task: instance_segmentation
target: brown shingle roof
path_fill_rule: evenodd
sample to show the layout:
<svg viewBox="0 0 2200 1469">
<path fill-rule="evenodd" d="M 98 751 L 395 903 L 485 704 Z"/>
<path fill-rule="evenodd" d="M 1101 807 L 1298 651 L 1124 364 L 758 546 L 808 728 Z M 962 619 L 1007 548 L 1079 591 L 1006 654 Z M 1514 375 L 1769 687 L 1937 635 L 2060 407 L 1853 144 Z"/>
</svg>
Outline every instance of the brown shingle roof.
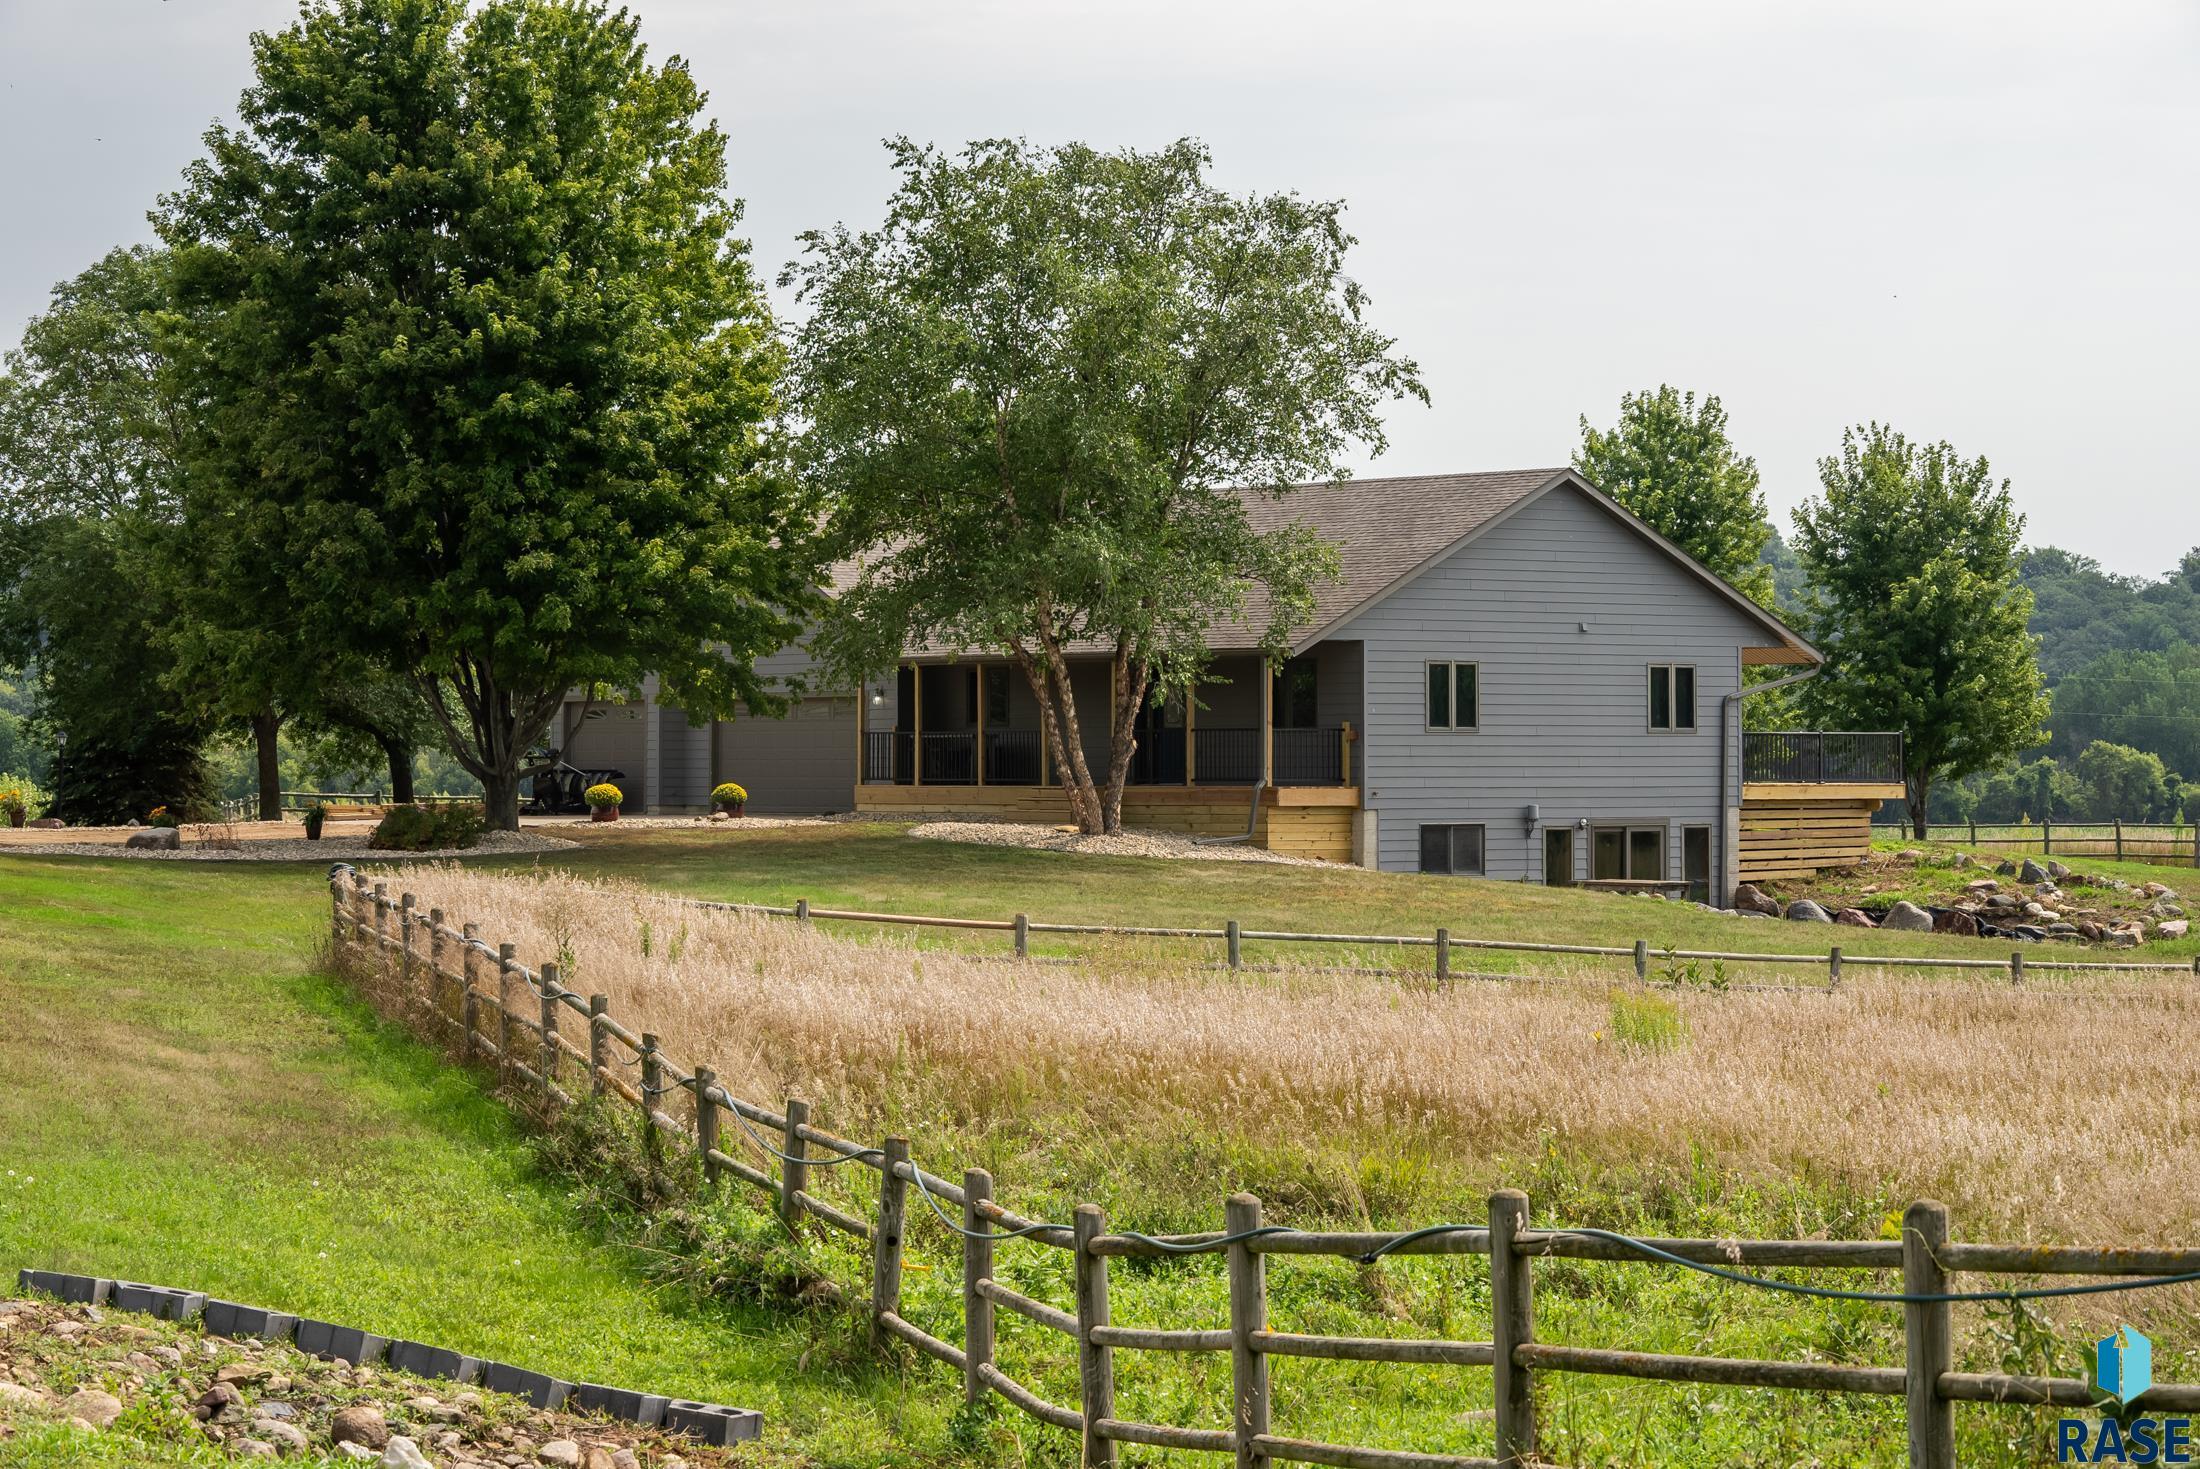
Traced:
<svg viewBox="0 0 2200 1469">
<path fill-rule="evenodd" d="M 1262 532 L 1302 523 L 1339 548 L 1340 576 L 1317 588 L 1315 617 L 1294 630 L 1294 642 L 1302 645 L 1382 594 L 1571 471 L 1562 466 L 1493 472 L 1354 479 L 1301 486 L 1278 498 L 1242 491 L 1251 525 Z M 1207 645 L 1218 653 L 1258 648 L 1266 611 L 1257 598 L 1249 599 L 1245 617 L 1210 624 Z M 833 567 L 832 584 L 836 592 L 853 583 L 854 563 Z M 956 651 L 941 645 L 910 649 L 913 657 L 952 657 Z M 1675 548 L 1664 547 L 1707 581 L 1724 587 Z M 1783 635 L 1776 640 L 1800 642 L 1758 611 L 1758 618 Z M 1078 643 L 1070 651 L 1086 653 L 1104 651 L 1099 644 Z M 1752 611 L 1738 593 L 1725 589 L 1728 596 Z M 1631 520 L 1618 506 L 1612 512 Z"/>
</svg>

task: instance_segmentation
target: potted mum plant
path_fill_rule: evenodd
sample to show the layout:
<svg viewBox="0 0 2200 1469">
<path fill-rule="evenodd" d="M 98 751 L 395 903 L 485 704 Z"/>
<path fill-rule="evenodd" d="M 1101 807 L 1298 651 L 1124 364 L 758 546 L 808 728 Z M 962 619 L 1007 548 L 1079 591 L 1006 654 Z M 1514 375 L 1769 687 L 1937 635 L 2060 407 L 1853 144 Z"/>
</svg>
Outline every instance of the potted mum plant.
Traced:
<svg viewBox="0 0 2200 1469">
<path fill-rule="evenodd" d="M 745 788 L 737 783 L 728 781 L 715 786 L 711 797 L 714 808 L 732 817 L 742 817 L 747 795 Z"/>
<path fill-rule="evenodd" d="M 584 791 L 583 797 L 591 811 L 592 820 L 599 822 L 616 821 L 620 815 L 619 810 L 624 795 L 618 787 L 607 782 L 591 786 Z"/>
<path fill-rule="evenodd" d="M 323 830 L 330 810 L 325 802 L 315 801 L 302 811 L 302 819 L 307 839 L 317 841 L 322 838 Z"/>
<path fill-rule="evenodd" d="M 149 814 L 146 825 L 153 828 L 176 828 L 180 826 L 180 818 L 165 805 L 155 807 Z"/>
<path fill-rule="evenodd" d="M 4 817 L 8 826 L 22 828 L 27 818 L 28 804 L 20 788 L 10 787 L 0 790 L 0 817 Z"/>
</svg>

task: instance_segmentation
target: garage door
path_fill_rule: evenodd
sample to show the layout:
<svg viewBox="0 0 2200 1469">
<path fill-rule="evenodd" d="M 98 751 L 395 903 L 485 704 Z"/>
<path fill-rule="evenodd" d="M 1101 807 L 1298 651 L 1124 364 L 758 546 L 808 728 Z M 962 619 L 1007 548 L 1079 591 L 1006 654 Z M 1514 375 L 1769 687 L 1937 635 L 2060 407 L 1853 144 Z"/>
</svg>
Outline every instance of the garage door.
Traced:
<svg viewBox="0 0 2200 1469">
<path fill-rule="evenodd" d="M 582 706 L 569 703 L 559 716 L 569 730 L 563 754 L 568 763 L 583 770 L 616 769 L 626 772 L 619 782 L 628 810 L 646 810 L 646 705 L 636 704 L 592 704 L 575 727 L 574 719 Z"/>
<path fill-rule="evenodd" d="M 714 730 L 716 779 L 738 782 L 749 791 L 748 811 L 760 814 L 819 814 L 853 809 L 857 727 L 855 699 L 847 696 L 801 700 L 781 719 L 745 717 L 719 723 Z"/>
</svg>

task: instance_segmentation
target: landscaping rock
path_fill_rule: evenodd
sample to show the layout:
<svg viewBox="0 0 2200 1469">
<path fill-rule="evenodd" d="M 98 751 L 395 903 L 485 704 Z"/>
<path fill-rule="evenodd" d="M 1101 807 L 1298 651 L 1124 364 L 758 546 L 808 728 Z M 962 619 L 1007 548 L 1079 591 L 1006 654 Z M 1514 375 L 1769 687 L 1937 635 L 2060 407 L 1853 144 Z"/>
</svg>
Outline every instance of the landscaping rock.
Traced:
<svg viewBox="0 0 2200 1469">
<path fill-rule="evenodd" d="M 1968 937 L 1977 937 L 1979 933 L 1977 920 L 1970 914 L 1958 909 L 1939 908 L 1931 911 L 1933 932 Z"/>
<path fill-rule="evenodd" d="M 2159 936 L 2166 939 L 2178 939 L 2187 936 L 2189 929 L 2189 919 L 2178 918 L 2161 923 L 2158 929 Z"/>
<path fill-rule="evenodd" d="M 291 1453 L 304 1454 L 309 1450 L 311 1442 L 308 1435 L 294 1424 L 275 1420 L 263 1416 L 252 1423 L 249 1431 L 254 1437 L 268 1441 Z"/>
<path fill-rule="evenodd" d="M 68 1416 L 82 1420 L 94 1428 L 103 1429 L 111 1425 L 124 1409 L 121 1401 L 112 1394 L 93 1388 L 80 1388 L 62 1403 L 62 1409 Z"/>
<path fill-rule="evenodd" d="M 149 828 L 131 834 L 125 841 L 125 848 L 132 849 L 167 851 L 180 851 L 180 831 L 175 828 Z"/>
<path fill-rule="evenodd" d="M 389 1427 L 381 1410 L 372 1406 L 356 1405 L 340 1409 L 332 1419 L 330 1433 L 332 1440 L 339 1444 L 356 1443 L 378 1452 L 386 1447 L 390 1439 Z"/>
<path fill-rule="evenodd" d="M 1879 924 L 1883 929 L 1903 931 L 1931 932 L 1935 924 L 1932 915 L 1922 908 L 1906 900 L 1898 900 Z"/>
<path fill-rule="evenodd" d="M 2052 879 L 2059 883 L 2067 881 L 2073 876 L 2073 869 L 2059 861 L 2049 860 L 2046 864 L 2046 868 Z"/>
<path fill-rule="evenodd" d="M 1834 916 L 1834 923 L 1841 925 L 1868 929 L 1877 928 L 1877 922 L 1870 915 L 1859 909 L 1853 908 L 1842 908 Z"/>
<path fill-rule="evenodd" d="M 2028 857 L 2020 866 L 2017 874 L 2020 881 L 2029 884 L 2034 884 L 2050 881 L 2048 871 Z"/>
<path fill-rule="evenodd" d="M 1736 910 L 1773 917 L 1782 916 L 1780 905 L 1752 884 L 1744 883 L 1737 886 L 1733 901 Z"/>
<path fill-rule="evenodd" d="M 376 1452 L 362 1444 L 347 1441 L 335 1445 L 335 1452 L 337 1457 L 358 1462 L 371 1462 L 377 1457 Z"/>
<path fill-rule="evenodd" d="M 2143 936 L 2140 932 L 2127 926 L 2117 926 L 2106 930 L 2103 937 L 2105 942 L 2115 947 L 2135 947 L 2139 945 Z"/>
<path fill-rule="evenodd" d="M 0 1408 L 26 1408 L 42 1406 L 47 1400 L 43 1393 L 13 1382 L 0 1381 Z"/>
<path fill-rule="evenodd" d="M 399 1435 L 392 1437 L 386 1446 L 379 1462 L 381 1469 L 433 1469 L 431 1463 L 411 1438 Z"/>
<path fill-rule="evenodd" d="M 220 1422 L 241 1415 L 243 1407 L 243 1396 L 231 1382 L 216 1381 L 195 1403 L 192 1410 L 193 1416 L 203 1421 Z"/>
<path fill-rule="evenodd" d="M 1806 898 L 1796 900 L 1788 905 L 1782 916 L 1789 921 L 1824 923 L 1831 923 L 1831 917 L 1824 908 L 1812 900 Z"/>
<path fill-rule="evenodd" d="M 1996 865 L 1996 873 L 2003 876 L 2016 875 L 2018 868 L 2014 861 L 2009 859 L 2005 859 Z"/>
<path fill-rule="evenodd" d="M 572 1439 L 553 1439 L 542 1445 L 537 1452 L 537 1457 L 544 1463 L 567 1469 L 579 1469 L 583 1456 L 580 1445 Z"/>
<path fill-rule="evenodd" d="M 1965 885 L 1965 891 L 1970 894 L 1982 896 L 1999 892 L 1999 881 L 1994 878 L 1982 878 L 1971 881 Z"/>
<path fill-rule="evenodd" d="M 1912 864 L 1920 862 L 1924 859 L 1925 853 L 1918 849 L 1901 849 L 1894 854 L 1894 860 L 1899 862 Z"/>
<path fill-rule="evenodd" d="M 32 829 L 49 830 L 58 830 L 66 828 L 66 823 L 58 818 L 45 817 L 27 821 L 27 826 Z"/>
</svg>

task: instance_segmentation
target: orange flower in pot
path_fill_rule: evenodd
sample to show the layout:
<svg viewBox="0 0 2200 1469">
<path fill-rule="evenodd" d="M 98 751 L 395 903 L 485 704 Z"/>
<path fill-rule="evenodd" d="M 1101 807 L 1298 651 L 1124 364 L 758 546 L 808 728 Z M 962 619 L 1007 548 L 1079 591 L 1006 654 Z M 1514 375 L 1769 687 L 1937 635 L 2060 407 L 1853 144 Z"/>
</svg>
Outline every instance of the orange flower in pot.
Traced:
<svg viewBox="0 0 2200 1469">
<path fill-rule="evenodd" d="M 618 787 L 609 783 L 601 783 L 585 789 L 583 798 L 591 810 L 592 820 L 600 822 L 616 821 L 619 817 L 623 794 Z"/>
</svg>

